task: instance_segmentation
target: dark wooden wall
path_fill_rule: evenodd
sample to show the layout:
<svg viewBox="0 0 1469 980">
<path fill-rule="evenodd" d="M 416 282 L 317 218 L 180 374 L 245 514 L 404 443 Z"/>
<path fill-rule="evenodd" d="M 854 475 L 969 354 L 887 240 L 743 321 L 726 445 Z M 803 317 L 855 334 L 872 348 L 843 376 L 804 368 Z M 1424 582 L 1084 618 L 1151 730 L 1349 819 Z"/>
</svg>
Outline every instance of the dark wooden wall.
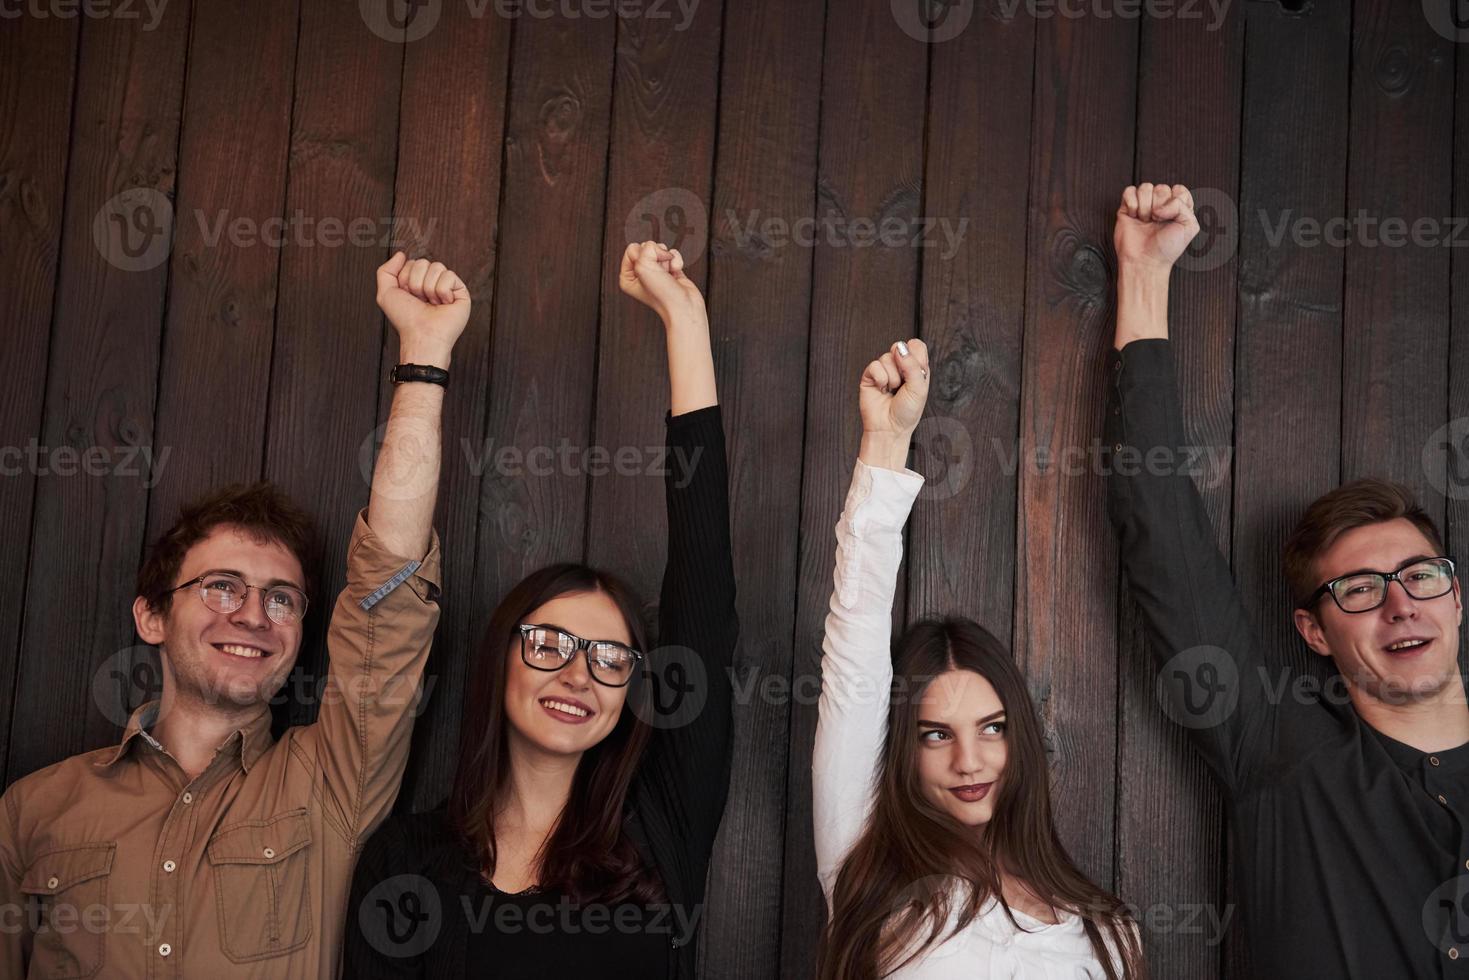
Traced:
<svg viewBox="0 0 1469 980">
<path fill-rule="evenodd" d="M 743 638 L 734 785 L 708 897 L 706 977 L 808 976 L 823 915 L 810 839 L 809 754 L 815 723 L 813 691 L 837 515 L 858 443 L 854 385 L 863 364 L 895 338 L 919 334 L 932 346 L 936 380 L 915 463 L 931 477 L 911 523 L 898 619 L 960 611 L 1011 637 L 1047 726 L 1057 809 L 1065 840 L 1088 872 L 1142 909 L 1155 977 L 1237 976 L 1244 949 L 1202 923 L 1234 911 L 1222 801 L 1180 729 L 1166 720 L 1104 515 L 1102 476 L 1057 461 L 1096 444 L 1111 327 L 1112 217 L 1121 187 L 1137 179 L 1184 181 L 1197 188 L 1207 229 L 1174 279 L 1172 323 L 1193 439 L 1229 456 L 1205 477 L 1208 506 L 1257 624 L 1291 663 L 1306 663 L 1286 618 L 1277 558 L 1285 532 L 1308 500 L 1345 479 L 1378 472 L 1416 486 L 1462 554 L 1469 525 L 1463 434 L 1469 409 L 1469 265 L 1458 225 L 1469 182 L 1469 67 L 1449 22 L 1403 0 L 1235 0 L 1229 4 L 960 0 L 927 5 L 934 31 L 925 42 L 917 0 L 699 0 L 688 20 L 676 4 L 646 1 L 616 20 L 595 0 L 566 0 L 582 16 L 506 17 L 476 0 L 418 0 L 404 29 L 401 1 L 169 0 L 157 19 L 139 2 L 80 18 L 58 0 L 39 0 L 0 22 L 0 447 L 43 447 L 0 477 L 0 760 L 7 781 L 108 740 L 156 678 L 128 611 L 142 550 L 187 496 L 226 480 L 273 478 L 310 507 L 329 532 L 328 589 L 340 586 L 352 513 L 366 502 L 374 427 L 385 418 L 394 340 L 374 306 L 372 272 L 393 242 L 446 261 L 470 283 L 476 312 L 455 357 L 439 514 L 449 589 L 402 806 L 428 807 L 445 793 L 473 642 L 496 599 L 525 572 L 553 559 L 585 557 L 618 569 L 655 597 L 664 541 L 658 476 L 507 475 L 473 464 L 484 446 L 656 446 L 667 394 L 659 325 L 616 290 L 614 259 L 630 235 L 680 244 L 709 300 L 730 451 Z M 1443 245 L 1322 244 L 1275 233 L 1281 221 L 1357 215 L 1437 222 Z M 291 217 L 372 221 L 367 244 L 340 244 L 317 225 L 277 246 L 217 233 L 219 219 Z M 934 222 L 926 244 L 854 247 L 842 230 L 858 219 Z M 834 230 L 805 245 L 762 223 L 816 217 Z M 64 447 L 108 458 L 95 475 L 69 473 Z M 323 665 L 315 642 L 300 668 L 311 681 Z M 310 720 L 308 697 L 289 702 L 288 721 Z"/>
</svg>

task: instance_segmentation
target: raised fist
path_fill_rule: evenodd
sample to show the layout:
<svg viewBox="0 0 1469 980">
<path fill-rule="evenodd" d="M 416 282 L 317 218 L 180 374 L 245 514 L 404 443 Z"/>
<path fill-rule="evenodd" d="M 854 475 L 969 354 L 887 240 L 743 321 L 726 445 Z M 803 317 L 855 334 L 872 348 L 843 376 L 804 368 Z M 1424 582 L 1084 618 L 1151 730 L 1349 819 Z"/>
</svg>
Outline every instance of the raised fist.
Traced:
<svg viewBox="0 0 1469 980">
<path fill-rule="evenodd" d="M 679 251 L 651 241 L 628 244 L 622 258 L 619 276 L 619 285 L 622 291 L 655 311 L 666 325 L 692 317 L 702 320 L 707 317 L 703 298 L 697 287 L 684 273 L 684 260 Z"/>
<path fill-rule="evenodd" d="M 867 365 L 860 380 L 859 399 L 864 435 L 910 438 L 922 417 L 929 388 L 929 365 L 926 344 L 917 338 L 895 343 L 888 352 Z"/>
<path fill-rule="evenodd" d="M 1174 185 L 1144 183 L 1138 186 L 1129 186 L 1123 191 L 1114 232 L 1114 244 L 1120 265 L 1133 264 L 1152 266 L 1165 272 L 1170 269 L 1199 231 L 1192 195 L 1184 185 Z"/>
<path fill-rule="evenodd" d="M 377 303 L 399 335 L 402 360 L 406 363 L 422 363 L 445 367 L 454 344 L 465 329 L 470 316 L 471 299 L 467 288 L 460 277 L 440 263 L 424 259 L 408 260 L 404 252 L 399 251 L 377 269 Z"/>
</svg>

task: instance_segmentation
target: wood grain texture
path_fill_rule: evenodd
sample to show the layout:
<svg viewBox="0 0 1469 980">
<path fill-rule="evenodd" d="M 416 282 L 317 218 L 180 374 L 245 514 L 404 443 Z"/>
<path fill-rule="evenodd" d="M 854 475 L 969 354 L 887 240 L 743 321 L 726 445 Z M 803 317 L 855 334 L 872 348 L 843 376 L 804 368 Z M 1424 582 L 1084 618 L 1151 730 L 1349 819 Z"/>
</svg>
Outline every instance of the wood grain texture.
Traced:
<svg viewBox="0 0 1469 980">
<path fill-rule="evenodd" d="M 488 614 L 514 581 L 548 561 L 585 558 L 619 571 L 654 598 L 663 562 L 662 492 L 648 447 L 660 445 L 668 389 L 660 325 L 615 287 L 616 259 L 629 238 L 674 238 L 707 298 L 729 448 L 740 622 L 733 780 L 704 910 L 702 976 L 808 978 L 825 918 L 811 851 L 810 755 L 835 522 L 857 448 L 859 371 L 898 337 L 924 336 L 934 357 L 933 397 L 911 462 L 929 481 L 914 513 L 894 624 L 948 612 L 970 616 L 1011 642 L 1044 717 L 1061 834 L 1085 871 L 1142 910 L 1208 905 L 1234 925 L 1227 939 L 1155 925 L 1145 936 L 1154 977 L 1250 976 L 1220 797 L 1186 740 L 1157 710 L 1146 642 L 1118 568 L 1094 457 L 1113 320 L 1111 233 L 1120 188 L 1161 177 L 1203 190 L 1204 234 L 1173 281 L 1174 346 L 1190 439 L 1217 454 L 1198 480 L 1273 669 L 1322 672 L 1292 630 L 1280 565 L 1283 539 L 1309 501 L 1347 478 L 1374 472 L 1407 481 L 1445 523 L 1452 554 L 1469 535 L 1469 281 L 1461 247 L 1380 244 L 1385 218 L 1449 237 L 1469 195 L 1469 59 L 1411 4 L 1385 0 L 1256 0 L 1197 16 L 1097 16 L 1098 6 L 874 0 L 706 1 L 659 16 L 540 16 L 483 3 L 301 5 L 293 0 L 170 2 L 161 20 L 23 15 L 0 27 L 0 354 L 11 378 L 0 397 L 0 450 L 148 447 L 158 470 L 71 477 L 25 463 L 0 475 L 0 524 L 12 532 L 0 576 L 0 755 L 7 781 L 115 737 L 118 721 L 159 682 L 133 634 L 129 606 L 142 549 L 189 497 L 229 481 L 272 477 L 312 510 L 328 534 L 322 602 L 341 583 L 345 537 L 366 494 L 398 343 L 373 304 L 372 271 L 398 244 L 458 270 L 476 300 L 446 401 L 439 527 L 447 592 L 399 810 L 426 810 L 444 799 L 457 758 L 462 696 Z M 917 245 L 859 244 L 887 219 L 916 222 Z M 368 221 L 367 244 L 328 244 L 322 218 Z M 304 646 L 303 676 L 319 678 L 321 621 Z M 1346 244 L 1323 242 L 1320 223 L 1348 218 Z M 638 474 L 618 475 L 610 463 L 625 446 Z M 607 451 L 609 473 L 593 477 L 589 447 Z M 309 721 L 310 697 L 277 719 Z"/>
<path fill-rule="evenodd" d="M 1448 285 L 1451 234 L 1453 110 L 1455 45 L 1432 28 L 1421 7 L 1382 0 L 1358 0 L 1353 4 L 1349 147 L 1346 216 L 1353 225 L 1345 251 L 1343 329 L 1353 341 L 1343 347 L 1342 479 L 1372 475 L 1402 481 L 1418 494 L 1429 513 L 1442 522 L 1443 497 L 1431 487 L 1423 463 L 1425 443 L 1445 423 L 1443 394 L 1448 384 L 1450 301 Z"/>
<path fill-rule="evenodd" d="M 736 663 L 738 696 L 729 798 L 709 877 L 709 928 L 701 951 L 703 976 L 711 980 L 780 975 L 788 767 L 809 766 L 809 758 L 789 754 L 793 637 L 800 519 L 800 487 L 803 449 L 798 418 L 805 401 L 812 266 L 810 249 L 775 246 L 758 228 L 769 217 L 799 220 L 814 215 L 819 107 L 815 99 L 791 99 L 788 93 L 816 91 L 821 83 L 823 0 L 795 0 L 779 6 L 731 2 L 725 7 L 708 296 L 730 466 L 732 525 L 741 637 Z"/>
<path fill-rule="evenodd" d="M 1048 18 L 1038 23 L 1032 147 L 1028 265 L 1019 451 L 1028 464 L 1020 470 L 1017 529 L 1015 653 L 1028 677 L 1047 740 L 1054 799 L 1076 803 L 1056 807 L 1057 830 L 1081 869 L 1105 888 L 1112 888 L 1118 696 L 1117 617 L 1115 547 L 1104 511 L 1105 487 L 1097 467 L 1084 464 L 1091 447 L 1099 447 L 1105 351 L 1111 347 L 1112 308 L 1108 256 L 1118 195 L 1132 175 L 1138 25 L 1133 20 Z"/>
<path fill-rule="evenodd" d="M 832 532 L 850 481 L 861 433 L 857 404 L 858 382 L 867 363 L 885 353 L 895 341 L 915 336 L 920 255 L 911 244 L 875 244 L 873 231 L 890 221 L 915 222 L 922 216 L 923 132 L 927 83 L 927 46 L 904 31 L 883 0 L 828 6 L 824 55 L 809 354 L 807 370 L 805 442 L 801 489 L 800 563 L 792 683 L 809 686 L 820 676 L 821 636 L 832 585 L 834 550 Z M 817 717 L 815 698 L 804 698 L 791 706 L 782 927 L 782 977 L 811 976 L 826 907 L 816 877 L 812 826 L 810 760 Z M 893 621 L 903 623 L 904 583 L 900 572 Z M 869 152 L 874 144 L 885 148 L 879 155 Z"/>
<path fill-rule="evenodd" d="M 444 585 L 439 626 L 424 683 L 426 698 L 414 735 L 413 759 L 399 798 L 398 809 L 429 810 L 447 796 L 456 759 L 462 696 L 484 624 L 498 597 L 473 591 L 480 490 L 488 466 L 486 416 L 491 388 L 492 318 L 499 258 L 498 235 L 512 30 L 512 23 L 500 17 L 472 17 L 467 5 L 447 4 L 434 30 L 406 46 L 394 208 L 395 234 L 412 257 L 427 256 L 444 262 L 462 277 L 472 296 L 471 319 L 455 348 L 449 393 L 444 404 L 442 473 L 435 523 L 441 537 Z M 398 361 L 396 333 L 384 326 L 378 423 L 385 423 L 393 392 L 386 373 Z M 459 93 L 458 99 L 443 99 L 444 92 Z"/>
<path fill-rule="evenodd" d="M 1283 217 L 1315 216 L 1318 220 L 1345 212 L 1350 11 L 1344 3 L 1318 4 L 1302 15 L 1289 14 L 1272 3 L 1247 6 L 1239 200 L 1238 323 L 1236 336 L 1233 531 L 1233 565 L 1237 586 L 1268 657 L 1285 656 L 1272 670 L 1316 670 L 1290 622 L 1288 596 L 1280 573 L 1284 539 L 1310 501 L 1338 484 L 1340 473 L 1343 255 L 1335 248 L 1299 248 L 1276 234 Z M 1251 976 L 1246 946 L 1248 909 L 1240 908 L 1226 953 L 1225 977 Z M 1279 118 L 1290 118 L 1294 138 L 1281 140 Z M 1226 906 L 1238 900 L 1231 887 Z"/>
<path fill-rule="evenodd" d="M 1026 280 L 1025 243 L 1027 233 L 1036 22 L 1027 16 L 1009 19 L 975 18 L 955 39 L 934 45 L 930 72 L 923 215 L 934 223 L 922 250 L 921 334 L 929 349 L 932 374 L 927 416 L 916 434 L 913 467 L 928 481 L 912 513 L 908 586 L 909 619 L 957 613 L 974 619 L 1008 644 L 1012 637 L 1014 566 L 995 557 L 1014 555 L 1018 475 L 1024 462 L 1017 453 Z"/>
<path fill-rule="evenodd" d="M 32 716 L 11 734 L 12 774 L 20 775 L 69 754 L 114 741 L 132 708 L 162 691 L 155 655 L 138 644 L 130 608 L 142 550 L 149 489 L 173 460 L 154 439 L 154 411 L 166 286 L 170 204 L 174 191 L 184 65 L 191 11 L 187 3 L 169 7 L 154 31 L 122 19 L 90 21 L 83 32 L 53 341 L 67 355 L 50 359 L 42 444 L 92 456 L 95 466 L 39 478 L 18 696 Z"/>
<path fill-rule="evenodd" d="M 268 245 L 273 221 L 284 221 L 292 96 L 295 76 L 298 15 L 295 0 L 225 0 L 198 5 L 192 22 L 179 159 L 179 178 L 155 426 L 156 444 L 171 448 L 171 462 L 149 497 L 148 539 L 168 528 L 183 502 L 225 483 L 256 480 L 262 476 L 281 249 Z M 248 100 L 235 97 L 240 90 L 252 93 Z"/>
<path fill-rule="evenodd" d="M 1221 22 L 1179 19 L 1144 19 L 1140 41 L 1136 180 L 1158 183 L 1187 183 L 1207 226 L 1193 244 L 1184 268 L 1174 274 L 1170 296 L 1169 324 L 1191 445 L 1206 449 L 1208 464 L 1196 476 L 1222 552 L 1229 552 L 1231 481 L 1229 451 L 1233 436 L 1237 221 L 1228 205 L 1238 199 L 1238 153 L 1244 26 L 1242 10 L 1230 8 Z M 1211 773 L 1189 744 L 1188 731 L 1164 717 L 1156 698 L 1157 664 L 1136 607 L 1124 590 L 1121 610 L 1117 779 L 1117 893 L 1142 912 L 1145 949 L 1153 976 L 1219 977 L 1223 936 L 1214 932 L 1213 923 L 1235 921 L 1223 903 L 1222 876 L 1223 801 Z"/>
<path fill-rule="evenodd" d="M 302 8 L 285 207 L 287 219 L 298 224 L 280 247 L 280 278 L 268 403 L 264 474 L 306 508 L 320 528 L 323 549 L 315 608 L 327 611 L 346 581 L 346 553 L 358 510 L 367 505 L 372 471 L 362 465 L 362 444 L 373 437 L 378 397 L 381 316 L 375 302 L 375 270 L 393 243 L 393 191 L 404 45 L 371 35 L 354 6 L 305 4 Z M 293 725 L 314 722 L 326 673 L 326 615 L 309 617 L 284 711 Z M 342 449 L 324 456 L 323 444 Z"/>
<path fill-rule="evenodd" d="M 75 20 L 27 18 L 0 31 L 0 260 L 0 295 L 3 299 L 5 329 L 0 332 L 0 360 L 13 371 L 14 382 L 0 390 L 0 445 L 12 452 L 0 485 L 0 525 L 11 530 L 13 543 L 0 558 L 0 572 L 7 583 L 23 583 L 27 571 L 36 485 L 36 469 L 12 453 L 22 453 L 43 429 L 45 389 L 60 248 L 79 30 Z M 0 733 L 4 733 L 7 751 L 0 752 L 0 768 L 4 768 L 14 734 L 30 723 L 28 710 L 12 716 L 20 657 L 20 644 L 26 589 L 12 585 L 0 592 Z M 7 782 L 26 773 L 14 763 L 4 770 Z"/>
</svg>

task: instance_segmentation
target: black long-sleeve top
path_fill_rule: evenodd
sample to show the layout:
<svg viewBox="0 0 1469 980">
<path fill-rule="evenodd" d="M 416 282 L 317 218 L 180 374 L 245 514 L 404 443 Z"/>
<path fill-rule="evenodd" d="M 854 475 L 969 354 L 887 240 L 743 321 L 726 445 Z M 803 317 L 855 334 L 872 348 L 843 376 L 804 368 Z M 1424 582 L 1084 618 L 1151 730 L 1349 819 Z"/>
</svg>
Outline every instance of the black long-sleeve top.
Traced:
<svg viewBox="0 0 1469 980">
<path fill-rule="evenodd" d="M 576 909 L 561 896 L 499 893 L 483 883 L 475 856 L 448 826 L 444 809 L 389 819 L 366 844 L 356 869 L 348 910 L 344 971 L 345 978 L 494 977 L 500 980 L 558 975 L 663 977 L 690 980 L 695 976 L 697 928 L 703 917 L 706 872 L 728 791 L 732 721 L 732 664 L 738 632 L 729 526 L 727 462 L 719 407 L 715 406 L 668 418 L 667 443 L 671 454 L 680 453 L 692 466 L 669 466 L 665 486 L 668 520 L 668 551 L 659 609 L 658 649 L 650 655 L 649 670 L 662 677 L 653 734 L 630 788 L 626 830 L 646 865 L 656 869 L 667 895 L 668 911 L 612 906 Z"/>
<path fill-rule="evenodd" d="M 1106 417 L 1109 505 L 1132 593 L 1144 614 L 1171 718 L 1184 726 L 1225 790 L 1236 844 L 1234 863 L 1253 971 L 1260 977 L 1298 980 L 1469 977 L 1469 745 L 1427 754 L 1374 730 L 1357 714 L 1339 684 L 1296 684 L 1280 656 L 1267 659 L 1253 630 L 1192 479 L 1170 345 L 1166 340 L 1140 340 L 1111 355 Z"/>
</svg>

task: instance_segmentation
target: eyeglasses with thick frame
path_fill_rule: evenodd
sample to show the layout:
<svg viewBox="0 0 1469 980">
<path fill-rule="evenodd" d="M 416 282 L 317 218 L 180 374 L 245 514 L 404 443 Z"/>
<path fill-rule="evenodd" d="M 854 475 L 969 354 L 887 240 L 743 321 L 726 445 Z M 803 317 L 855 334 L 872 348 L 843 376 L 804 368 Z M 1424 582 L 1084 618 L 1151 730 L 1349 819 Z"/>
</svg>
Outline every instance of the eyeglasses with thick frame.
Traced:
<svg viewBox="0 0 1469 980">
<path fill-rule="evenodd" d="M 1299 608 L 1306 609 L 1312 607 L 1323 595 L 1330 594 L 1340 610 L 1352 614 L 1369 612 L 1380 607 L 1385 603 L 1391 582 L 1398 581 L 1408 595 L 1415 600 L 1426 600 L 1440 597 L 1452 591 L 1455 578 L 1455 560 L 1448 556 L 1411 559 L 1391 572 L 1382 572 L 1366 570 L 1349 573 L 1324 583 Z M 1370 605 L 1348 605 L 1354 596 L 1350 590 L 1358 586 L 1368 587 L 1368 592 L 1356 594 L 1376 598 Z M 1433 571 L 1429 578 L 1411 579 L 1418 570 Z"/>
<path fill-rule="evenodd" d="M 243 604 L 251 590 L 259 591 L 264 611 L 269 619 L 278 625 L 293 625 L 303 620 L 309 599 L 303 591 L 293 586 L 279 584 L 263 587 L 250 585 L 234 573 L 219 571 L 208 571 L 174 588 L 173 593 L 197 585 L 197 594 L 206 607 L 216 612 L 229 613 L 237 611 Z"/>
<path fill-rule="evenodd" d="M 517 627 L 521 637 L 521 655 L 523 663 L 533 669 L 550 672 L 559 670 L 567 666 L 579 651 L 584 651 L 589 673 L 593 680 L 610 687 L 625 687 L 636 673 L 636 666 L 644 658 L 641 652 L 620 642 L 605 640 L 588 640 L 554 626 L 535 624 L 522 624 Z M 605 654 L 616 656 L 628 655 L 626 675 L 620 679 L 614 671 L 604 677 L 601 673 L 617 670 L 606 666 Z M 558 662 L 550 666 L 534 659 L 531 651 L 533 646 L 537 649 L 552 648 Z M 538 631 L 547 634 L 541 640 L 554 638 L 556 646 L 534 640 L 531 635 Z"/>
</svg>

